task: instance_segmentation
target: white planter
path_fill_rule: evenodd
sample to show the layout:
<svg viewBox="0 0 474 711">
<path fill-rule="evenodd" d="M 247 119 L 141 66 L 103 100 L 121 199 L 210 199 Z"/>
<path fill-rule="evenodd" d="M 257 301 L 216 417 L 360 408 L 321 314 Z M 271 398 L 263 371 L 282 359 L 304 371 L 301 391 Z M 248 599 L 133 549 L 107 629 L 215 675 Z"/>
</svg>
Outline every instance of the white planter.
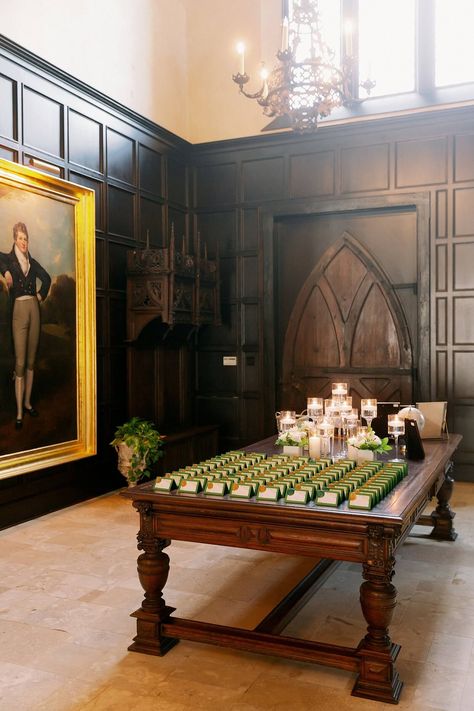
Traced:
<svg viewBox="0 0 474 711">
<path fill-rule="evenodd" d="M 304 448 L 299 446 L 292 446 L 286 445 L 284 446 L 283 447 L 283 454 L 286 454 L 290 456 L 296 457 L 303 456 L 304 450 Z"/>
<path fill-rule="evenodd" d="M 135 486 L 137 482 L 136 480 L 131 481 L 129 478 L 129 472 L 131 461 L 134 451 L 133 449 L 123 442 L 115 446 L 116 452 L 117 450 L 118 460 L 117 467 L 119 471 L 127 480 L 128 486 Z M 142 461 L 142 467 L 143 471 L 146 468 L 145 457 Z"/>
<path fill-rule="evenodd" d="M 348 445 L 348 459 L 355 460 L 358 464 L 367 461 L 372 461 L 376 459 L 376 455 L 374 451 L 370 450 L 362 450 L 355 447 L 351 445 Z"/>
</svg>

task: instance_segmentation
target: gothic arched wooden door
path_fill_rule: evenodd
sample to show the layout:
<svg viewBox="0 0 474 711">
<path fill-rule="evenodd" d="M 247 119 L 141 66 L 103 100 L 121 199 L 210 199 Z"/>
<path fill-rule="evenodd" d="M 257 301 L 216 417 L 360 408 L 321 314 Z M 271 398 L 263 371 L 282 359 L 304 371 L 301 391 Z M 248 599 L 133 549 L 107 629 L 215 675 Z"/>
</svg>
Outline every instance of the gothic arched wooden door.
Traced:
<svg viewBox="0 0 474 711">
<path fill-rule="evenodd" d="M 301 410 L 305 408 L 307 396 L 331 397 L 331 382 L 348 382 L 354 406 L 359 407 L 361 398 L 374 397 L 381 401 L 411 402 L 413 391 L 413 356 L 407 323 L 401 305 L 386 275 L 370 254 L 353 236 L 346 232 L 322 256 L 302 287 L 293 307 L 284 341 L 281 388 L 281 406 Z"/>
</svg>

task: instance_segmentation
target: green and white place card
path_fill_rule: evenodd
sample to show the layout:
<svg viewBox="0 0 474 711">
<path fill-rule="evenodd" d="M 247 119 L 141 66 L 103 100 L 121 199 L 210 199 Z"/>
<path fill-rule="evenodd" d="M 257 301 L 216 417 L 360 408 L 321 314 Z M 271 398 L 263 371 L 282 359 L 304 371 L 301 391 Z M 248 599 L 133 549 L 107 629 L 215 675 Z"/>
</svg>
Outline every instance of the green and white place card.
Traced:
<svg viewBox="0 0 474 711">
<path fill-rule="evenodd" d="M 250 499 L 254 494 L 254 485 L 250 483 L 234 482 L 231 487 L 230 492 L 230 496 L 234 498 L 241 498 Z"/>
<path fill-rule="evenodd" d="M 276 485 L 267 486 L 262 483 L 258 488 L 256 497 L 258 501 L 278 501 L 282 495 L 280 491 L 280 488 Z"/>
<path fill-rule="evenodd" d="M 348 504 L 350 508 L 358 509 L 369 510 L 373 507 L 374 503 L 373 497 L 371 493 L 364 493 L 358 491 L 352 492 L 349 498 Z"/>
<path fill-rule="evenodd" d="M 168 492 L 173 490 L 177 488 L 174 478 L 170 477 L 157 477 L 154 486 L 154 490 L 159 491 L 164 491 Z"/>
<path fill-rule="evenodd" d="M 227 481 L 220 480 L 214 481 L 210 481 L 208 480 L 204 491 L 205 495 L 221 497 L 225 496 L 229 490 L 229 485 Z"/>
<path fill-rule="evenodd" d="M 318 491 L 316 495 L 316 505 L 336 507 L 341 503 L 341 492 L 333 489 Z"/>
<path fill-rule="evenodd" d="M 193 494 L 198 493 L 202 490 L 202 483 L 200 479 L 194 478 L 184 479 L 179 484 L 178 492 L 191 493 Z"/>
<path fill-rule="evenodd" d="M 306 505 L 309 500 L 309 493 L 306 489 L 288 487 L 285 497 L 285 501 L 289 503 Z"/>
</svg>

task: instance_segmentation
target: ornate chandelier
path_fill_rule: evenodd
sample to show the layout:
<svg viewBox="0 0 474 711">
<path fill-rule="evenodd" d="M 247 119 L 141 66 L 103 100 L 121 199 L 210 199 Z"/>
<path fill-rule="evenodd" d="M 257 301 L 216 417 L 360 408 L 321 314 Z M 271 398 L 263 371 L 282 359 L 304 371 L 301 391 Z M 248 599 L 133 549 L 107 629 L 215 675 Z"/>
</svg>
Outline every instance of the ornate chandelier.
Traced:
<svg viewBox="0 0 474 711">
<path fill-rule="evenodd" d="M 261 72 L 262 84 L 260 90 L 254 93 L 247 92 L 244 88 L 251 78 L 245 73 L 244 56 L 244 47 L 241 42 L 237 48 L 240 55 L 239 72 L 231 77 L 239 86 L 241 93 L 248 98 L 256 100 L 267 117 L 287 117 L 290 127 L 297 132 L 314 131 L 317 127 L 318 118 L 327 117 L 336 107 L 352 105 L 360 101 L 352 96 L 356 73 L 355 68 L 356 63 L 352 53 L 352 35 L 347 38 L 340 68 L 335 64 L 334 53 L 324 41 L 321 32 L 320 16 L 316 0 L 293 0 L 291 23 L 289 27 L 287 17 L 283 21 L 281 47 L 276 56 L 280 63 L 270 73 L 263 67 Z M 362 85 L 369 92 L 376 84 L 368 78 Z"/>
</svg>

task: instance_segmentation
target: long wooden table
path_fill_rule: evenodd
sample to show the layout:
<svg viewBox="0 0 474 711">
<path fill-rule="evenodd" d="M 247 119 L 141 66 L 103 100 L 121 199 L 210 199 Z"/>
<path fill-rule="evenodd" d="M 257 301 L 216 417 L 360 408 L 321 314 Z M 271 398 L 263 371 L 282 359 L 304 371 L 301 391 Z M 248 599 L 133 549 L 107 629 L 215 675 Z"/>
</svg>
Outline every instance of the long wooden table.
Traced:
<svg viewBox="0 0 474 711">
<path fill-rule="evenodd" d="M 346 504 L 331 510 L 313 504 L 302 506 L 280 503 L 207 498 L 201 494 L 155 493 L 152 482 L 123 491 L 140 514 L 138 575 L 145 594 L 141 607 L 131 615 L 137 619 L 137 633 L 129 650 L 162 656 L 182 638 L 326 665 L 352 671 L 358 674 L 351 694 L 384 702 L 398 703 L 402 685 L 394 663 L 401 647 L 391 642 L 388 629 L 396 602 L 396 590 L 392 582 L 396 552 L 415 523 L 431 524 L 433 537 L 448 540 L 456 538 L 449 501 L 453 485 L 451 459 L 461 440 L 460 435 L 451 435 L 448 441 L 425 442 L 426 458 L 420 462 L 409 462 L 409 474 L 383 501 L 370 511 L 350 510 Z M 181 618 L 171 615 L 176 610 L 166 604 L 163 594 L 169 571 L 169 557 L 164 551 L 173 539 L 313 557 L 319 560 L 314 568 L 253 631 Z M 339 561 L 361 562 L 363 581 L 360 590 L 360 603 L 368 626 L 366 635 L 356 648 L 299 639 L 279 634 Z M 275 452 L 273 437 L 247 448 L 251 451 Z M 430 516 L 420 516 L 433 495 L 438 497 L 437 507 Z"/>
</svg>

